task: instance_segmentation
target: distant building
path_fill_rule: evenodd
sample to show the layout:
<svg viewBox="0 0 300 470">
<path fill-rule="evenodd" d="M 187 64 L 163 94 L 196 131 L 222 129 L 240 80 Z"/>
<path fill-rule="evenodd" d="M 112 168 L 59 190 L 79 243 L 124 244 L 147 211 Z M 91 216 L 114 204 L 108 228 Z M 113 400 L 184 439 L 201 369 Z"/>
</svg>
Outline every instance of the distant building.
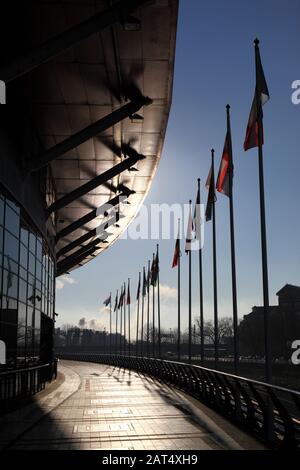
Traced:
<svg viewBox="0 0 300 470">
<path fill-rule="evenodd" d="M 271 349 L 273 358 L 283 357 L 287 360 L 291 354 L 290 346 L 293 340 L 300 339 L 300 287 L 289 284 L 287 284 L 277 292 L 278 300 L 278 305 L 269 307 L 269 313 L 271 344 Z M 242 355 L 260 356 L 264 356 L 265 352 L 264 347 L 264 308 L 261 306 L 254 306 L 252 310 L 249 314 L 245 315 L 240 325 L 240 350 Z"/>
</svg>

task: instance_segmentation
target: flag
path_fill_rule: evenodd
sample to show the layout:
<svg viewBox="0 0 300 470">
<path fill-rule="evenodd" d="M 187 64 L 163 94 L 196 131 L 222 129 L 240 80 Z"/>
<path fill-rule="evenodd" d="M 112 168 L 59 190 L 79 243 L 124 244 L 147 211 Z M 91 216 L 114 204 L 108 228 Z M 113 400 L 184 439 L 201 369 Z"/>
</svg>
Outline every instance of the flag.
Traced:
<svg viewBox="0 0 300 470">
<path fill-rule="evenodd" d="M 245 140 L 244 143 L 244 150 L 246 151 L 259 145 L 258 139 L 258 135 L 259 125 L 261 125 L 262 144 L 264 143 L 263 132 L 262 118 L 263 116 L 262 107 L 270 98 L 269 92 L 264 73 L 261 61 L 258 45 L 256 45 L 256 86 L 255 93 L 252 104 L 248 121 Z"/>
<path fill-rule="evenodd" d="M 230 165 L 232 165 L 231 144 L 231 136 L 229 131 L 227 131 L 221 160 L 217 179 L 216 186 L 217 191 L 229 197 L 230 197 L 230 175 L 229 173 L 230 169 Z"/>
<path fill-rule="evenodd" d="M 178 232 L 178 236 L 175 245 L 174 256 L 173 254 L 172 268 L 178 266 L 178 262 L 180 255 L 180 240 L 179 238 L 180 236 Z"/>
<path fill-rule="evenodd" d="M 143 267 L 143 281 L 142 296 L 144 297 L 146 296 L 147 288 L 147 281 L 145 271 L 145 267 Z"/>
<path fill-rule="evenodd" d="M 129 281 L 128 283 L 127 294 L 126 305 L 130 305 L 131 303 L 130 292 Z"/>
<path fill-rule="evenodd" d="M 138 300 L 140 296 L 140 287 L 141 281 L 140 272 L 139 274 L 139 279 L 137 291 L 136 298 L 136 300 Z"/>
<path fill-rule="evenodd" d="M 117 310 L 118 306 L 118 291 L 117 291 L 115 299 L 114 312 Z"/>
<path fill-rule="evenodd" d="M 156 253 L 156 255 L 153 260 L 152 262 L 151 271 L 151 278 L 150 276 L 151 282 L 150 280 L 151 285 L 156 286 L 158 277 L 159 267 L 158 253 Z"/>
<path fill-rule="evenodd" d="M 200 196 L 200 187 L 198 186 L 194 210 L 193 221 L 193 229 L 195 232 L 195 239 L 200 241 L 201 237 L 201 226 L 203 222 L 202 221 L 201 215 Z"/>
<path fill-rule="evenodd" d="M 147 280 L 147 291 L 149 292 L 150 283 L 151 279 L 151 272 L 150 267 L 148 267 Z"/>
<path fill-rule="evenodd" d="M 120 309 L 123 305 L 123 296 L 124 298 L 123 290 L 123 286 L 122 286 L 119 300 L 118 309 Z"/>
<path fill-rule="evenodd" d="M 106 307 L 111 303 L 111 293 L 109 296 L 103 303 Z"/>
<path fill-rule="evenodd" d="M 191 206 L 190 204 L 189 215 L 187 230 L 186 239 L 185 249 L 186 255 L 190 250 L 191 252 L 192 233 L 193 231 L 193 220 L 191 210 Z"/>
<path fill-rule="evenodd" d="M 210 221 L 212 217 L 212 209 L 214 202 L 215 204 L 216 198 L 214 184 L 214 175 L 211 166 L 206 183 L 206 188 L 208 188 L 208 196 L 206 210 L 205 214 L 206 218 L 206 221 Z"/>
</svg>

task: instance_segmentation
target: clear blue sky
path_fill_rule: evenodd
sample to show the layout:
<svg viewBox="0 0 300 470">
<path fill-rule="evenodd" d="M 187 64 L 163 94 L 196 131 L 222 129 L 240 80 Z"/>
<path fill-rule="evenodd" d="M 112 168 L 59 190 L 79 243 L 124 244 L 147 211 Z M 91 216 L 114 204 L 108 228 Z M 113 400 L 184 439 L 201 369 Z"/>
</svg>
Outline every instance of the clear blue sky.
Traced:
<svg viewBox="0 0 300 470">
<path fill-rule="evenodd" d="M 184 203 L 195 198 L 197 176 L 206 179 L 210 164 L 210 148 L 215 147 L 218 167 L 223 146 L 225 133 L 225 105 L 230 102 L 232 109 L 232 132 L 235 167 L 234 187 L 239 316 L 249 313 L 253 305 L 262 305 L 259 217 L 258 165 L 256 149 L 244 152 L 242 146 L 255 83 L 253 40 L 256 36 L 260 38 L 262 60 L 271 98 L 264 108 L 265 147 L 264 153 L 270 292 L 271 303 L 276 303 L 276 293 L 285 283 L 300 284 L 299 170 L 300 107 L 291 103 L 291 83 L 300 78 L 299 57 L 300 32 L 299 28 L 300 0 L 253 0 L 249 2 L 238 0 L 212 0 L 208 2 L 196 0 L 181 0 L 178 27 L 173 102 L 161 162 L 145 205 L 177 202 Z M 138 272 L 155 250 L 156 240 L 141 241 L 119 240 L 94 261 L 71 273 L 70 282 L 60 279 L 57 294 L 58 325 L 65 323 L 78 324 L 79 318 L 96 319 L 100 325 L 108 325 L 108 315 L 101 310 L 110 290 L 114 292 L 129 276 L 132 280 L 132 298 L 135 297 Z M 228 198 L 219 194 L 216 208 L 217 220 L 217 232 L 219 307 L 220 316 L 231 316 L 231 282 L 228 215 Z M 176 300 L 177 272 L 171 266 L 174 244 L 172 240 L 160 242 L 160 278 L 163 285 L 162 313 L 162 326 L 176 327 Z M 212 319 L 211 223 L 207 223 L 205 229 L 205 245 L 203 251 L 205 318 Z M 182 263 L 182 320 L 185 327 L 187 320 L 187 258 L 183 252 Z M 194 270 L 193 293 L 193 315 L 198 315 L 197 254 L 193 258 Z M 207 191 L 203 188 L 201 200 L 206 201 Z M 134 319 L 135 309 L 134 304 L 131 311 Z"/>
</svg>

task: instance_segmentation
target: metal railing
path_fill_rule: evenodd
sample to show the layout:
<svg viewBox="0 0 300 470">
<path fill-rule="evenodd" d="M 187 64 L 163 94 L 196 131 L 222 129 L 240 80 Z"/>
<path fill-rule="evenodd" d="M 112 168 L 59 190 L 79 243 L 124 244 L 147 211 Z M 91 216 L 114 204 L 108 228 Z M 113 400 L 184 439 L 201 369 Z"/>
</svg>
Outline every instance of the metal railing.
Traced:
<svg viewBox="0 0 300 470">
<path fill-rule="evenodd" d="M 153 358 L 130 356 L 112 356 L 104 354 L 63 353 L 57 356 L 62 359 L 93 362 L 131 369 L 151 376 L 165 383 L 171 384 L 188 393 L 227 418 L 249 433 L 266 443 L 271 447 L 285 449 L 300 449 L 300 392 L 277 386 L 195 365 Z"/>
<path fill-rule="evenodd" d="M 25 398 L 38 392 L 45 388 L 46 382 L 50 381 L 57 376 L 57 360 L 54 360 L 53 362 L 30 367 L 8 370 L 0 373 L 0 414 L 10 409 L 12 404 L 21 398 Z"/>
</svg>

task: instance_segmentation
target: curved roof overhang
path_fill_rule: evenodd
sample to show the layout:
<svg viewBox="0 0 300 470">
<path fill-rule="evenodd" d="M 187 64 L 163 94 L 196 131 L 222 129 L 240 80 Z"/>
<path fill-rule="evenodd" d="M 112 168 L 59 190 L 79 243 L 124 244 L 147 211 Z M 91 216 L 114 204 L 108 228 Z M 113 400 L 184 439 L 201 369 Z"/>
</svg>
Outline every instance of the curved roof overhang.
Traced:
<svg viewBox="0 0 300 470">
<path fill-rule="evenodd" d="M 41 1 L 36 4 L 39 21 L 34 22 L 32 52 L 21 61 L 4 70 L 4 79 L 10 80 L 23 73 L 28 75 L 27 84 L 35 124 L 41 138 L 44 149 L 41 154 L 30 161 L 30 172 L 51 165 L 56 197 L 48 207 L 48 216 L 52 215 L 56 228 L 57 276 L 70 271 L 87 262 L 107 248 L 120 236 L 136 215 L 151 186 L 161 155 L 171 102 L 178 7 L 178 0 L 159 0 L 153 1 L 123 0 L 119 1 L 63 0 L 58 3 Z"/>
</svg>

